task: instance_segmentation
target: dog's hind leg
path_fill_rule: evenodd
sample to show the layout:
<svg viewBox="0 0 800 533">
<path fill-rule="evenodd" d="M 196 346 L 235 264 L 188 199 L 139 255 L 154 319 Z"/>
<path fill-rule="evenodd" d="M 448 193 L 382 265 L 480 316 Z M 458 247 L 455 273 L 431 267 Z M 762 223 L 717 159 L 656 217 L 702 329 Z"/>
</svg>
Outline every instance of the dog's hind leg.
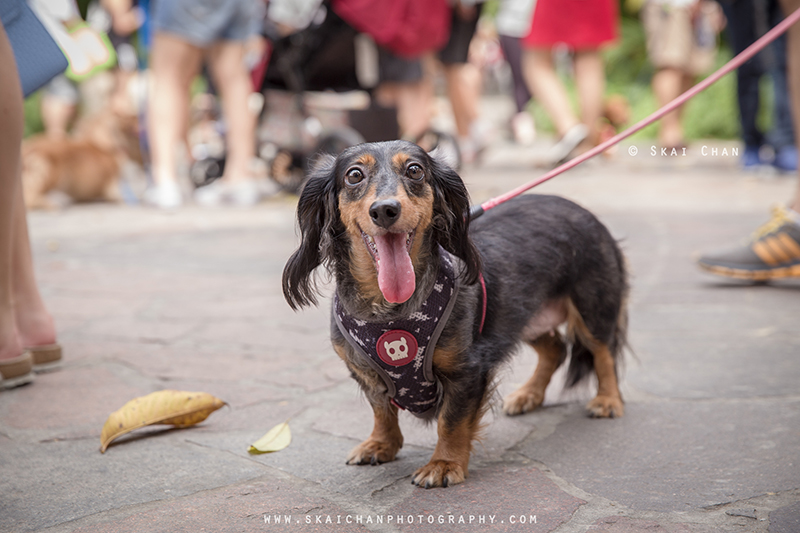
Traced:
<svg viewBox="0 0 800 533">
<path fill-rule="evenodd" d="M 508 415 L 517 415 L 532 411 L 542 404 L 546 388 L 550 381 L 553 374 L 566 358 L 566 346 L 557 330 L 550 333 L 545 333 L 529 343 L 537 352 L 539 359 L 533 375 L 524 385 L 504 398 L 503 405 L 503 412 Z"/>
<path fill-rule="evenodd" d="M 623 402 L 618 385 L 616 361 L 611 347 L 593 336 L 576 307 L 570 303 L 569 309 L 568 330 L 574 341 L 572 348 L 572 360 L 569 371 L 568 385 L 573 385 L 579 381 L 581 376 L 586 370 L 594 368 L 598 381 L 598 391 L 596 397 L 587 404 L 587 409 L 591 417 L 605 417 L 609 418 L 620 417 L 624 415 L 624 409 Z M 612 339 L 612 343 L 622 344 L 623 339 Z M 611 325 L 608 329 L 612 329 L 616 326 Z M 613 335 L 620 336 L 619 331 Z"/>
<path fill-rule="evenodd" d="M 595 371 L 598 381 L 598 391 L 596 397 L 587 404 L 587 409 L 591 417 L 611 418 L 624 416 L 624 404 L 618 386 L 615 363 L 608 346 L 597 342 L 593 347 L 591 354 L 593 358 Z M 573 346 L 573 356 L 576 356 L 577 346 Z"/>
</svg>

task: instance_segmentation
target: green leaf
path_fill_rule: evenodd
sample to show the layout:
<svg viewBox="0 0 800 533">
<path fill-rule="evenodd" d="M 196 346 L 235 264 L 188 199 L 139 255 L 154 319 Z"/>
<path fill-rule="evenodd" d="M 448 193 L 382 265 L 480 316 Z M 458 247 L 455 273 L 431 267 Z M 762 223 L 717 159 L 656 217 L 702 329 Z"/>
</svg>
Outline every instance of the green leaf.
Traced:
<svg viewBox="0 0 800 533">
<path fill-rule="evenodd" d="M 264 436 L 259 439 L 249 447 L 248 452 L 252 454 L 256 454 L 269 453 L 279 451 L 287 447 L 291 441 L 291 432 L 287 421 L 276 426 L 269 430 Z"/>
</svg>

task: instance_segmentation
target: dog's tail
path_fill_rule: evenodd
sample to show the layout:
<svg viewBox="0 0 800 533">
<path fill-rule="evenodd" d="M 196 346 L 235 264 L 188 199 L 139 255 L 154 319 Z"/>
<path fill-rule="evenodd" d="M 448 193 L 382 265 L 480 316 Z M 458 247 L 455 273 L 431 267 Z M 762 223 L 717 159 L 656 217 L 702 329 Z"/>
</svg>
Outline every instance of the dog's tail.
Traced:
<svg viewBox="0 0 800 533">
<path fill-rule="evenodd" d="M 598 339 L 590 332 L 578 310 L 571 299 L 568 302 L 567 337 L 572 347 L 569 365 L 567 369 L 566 387 L 573 387 L 591 374 L 594 370 L 594 352 L 603 347 L 604 342 Z M 628 322 L 627 304 L 628 296 L 628 289 L 623 256 L 618 250 L 621 279 L 623 285 L 620 297 L 620 305 L 612 331 L 606 345 L 615 363 L 614 367 L 618 380 L 623 361 L 623 353 L 628 346 L 627 336 Z"/>
</svg>

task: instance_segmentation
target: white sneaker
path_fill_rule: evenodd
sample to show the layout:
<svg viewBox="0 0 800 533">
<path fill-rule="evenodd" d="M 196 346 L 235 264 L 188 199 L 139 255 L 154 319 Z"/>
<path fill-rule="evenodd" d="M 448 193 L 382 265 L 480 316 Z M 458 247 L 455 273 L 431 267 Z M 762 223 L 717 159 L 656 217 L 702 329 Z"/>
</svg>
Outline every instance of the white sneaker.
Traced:
<svg viewBox="0 0 800 533">
<path fill-rule="evenodd" d="M 143 199 L 144 204 L 163 209 L 175 209 L 179 207 L 183 204 L 183 196 L 180 188 L 178 184 L 174 182 L 165 182 L 151 187 L 144 192 Z"/>
<path fill-rule="evenodd" d="M 536 136 L 536 130 L 533 118 L 529 112 L 523 111 L 514 115 L 511 120 L 511 127 L 514 139 L 517 144 L 524 146 L 529 146 L 534 143 Z"/>
<path fill-rule="evenodd" d="M 570 129 L 556 144 L 550 151 L 552 160 L 557 164 L 563 163 L 569 156 L 572 151 L 583 141 L 588 137 L 589 131 L 587 126 L 583 124 L 577 124 Z"/>
<path fill-rule="evenodd" d="M 256 205 L 264 198 L 277 192 L 277 183 L 272 190 L 268 190 L 266 186 L 257 180 L 250 180 L 228 183 L 218 180 L 196 190 L 194 194 L 195 203 L 205 207 L 212 207 L 224 205 L 229 205 L 241 207 L 248 207 Z"/>
</svg>

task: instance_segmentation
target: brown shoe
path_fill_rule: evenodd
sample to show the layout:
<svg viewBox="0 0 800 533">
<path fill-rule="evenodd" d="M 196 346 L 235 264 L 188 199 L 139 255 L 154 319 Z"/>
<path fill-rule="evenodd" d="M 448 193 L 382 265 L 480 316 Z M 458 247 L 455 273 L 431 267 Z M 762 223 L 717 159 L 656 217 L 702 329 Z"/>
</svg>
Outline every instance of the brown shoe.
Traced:
<svg viewBox="0 0 800 533">
<path fill-rule="evenodd" d="M 31 347 L 26 348 L 32 354 L 33 368 L 34 372 L 39 373 L 52 371 L 60 368 L 62 361 L 62 349 L 59 343 L 47 345 Z"/>
<path fill-rule="evenodd" d="M 21 355 L 10 359 L 0 360 L 0 390 L 9 389 L 30 383 L 34 378 L 32 370 L 33 364 L 33 360 L 30 352 L 26 351 Z"/>
</svg>

